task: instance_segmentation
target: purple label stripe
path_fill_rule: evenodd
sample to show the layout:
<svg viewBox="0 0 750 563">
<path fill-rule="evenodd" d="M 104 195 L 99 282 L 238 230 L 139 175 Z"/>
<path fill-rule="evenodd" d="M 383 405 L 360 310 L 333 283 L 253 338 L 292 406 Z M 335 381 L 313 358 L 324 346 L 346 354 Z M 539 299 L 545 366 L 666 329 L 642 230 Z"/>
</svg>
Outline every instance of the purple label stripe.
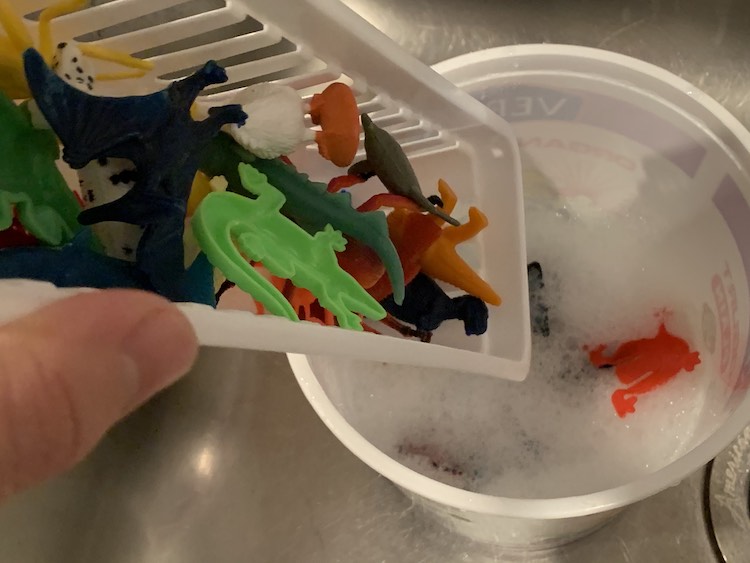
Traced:
<svg viewBox="0 0 750 563">
<path fill-rule="evenodd" d="M 742 194 L 737 184 L 728 174 L 722 181 L 713 196 L 713 201 L 726 223 L 734 238 L 742 259 L 746 278 L 750 284 L 750 206 Z M 741 387 L 746 386 L 750 381 L 750 337 L 746 346 L 745 355 L 736 386 Z"/>
<path fill-rule="evenodd" d="M 693 178 L 700 167 L 707 153 L 707 149 L 681 129 L 658 115 L 616 98 L 580 90 L 559 90 L 520 84 L 513 84 L 479 90 L 471 94 L 509 122 L 540 121 L 563 121 L 583 123 L 621 135 L 649 148 L 682 170 L 688 177 Z"/>
<path fill-rule="evenodd" d="M 707 153 L 707 149 L 676 126 L 656 115 L 628 103 L 607 96 L 583 93 L 584 103 L 578 117 L 579 122 L 588 124 L 620 134 L 650 148 L 674 164 L 690 177 L 694 177 Z"/>
</svg>

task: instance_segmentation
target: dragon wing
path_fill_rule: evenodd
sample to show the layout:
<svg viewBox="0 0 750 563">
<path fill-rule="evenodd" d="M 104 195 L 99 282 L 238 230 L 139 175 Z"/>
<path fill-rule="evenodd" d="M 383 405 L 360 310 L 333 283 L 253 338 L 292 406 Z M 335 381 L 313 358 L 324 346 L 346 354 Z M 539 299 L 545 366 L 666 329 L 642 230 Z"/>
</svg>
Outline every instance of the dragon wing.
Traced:
<svg viewBox="0 0 750 563">
<path fill-rule="evenodd" d="M 75 168 L 80 168 L 92 160 L 104 156 L 115 147 L 128 141 L 137 139 L 156 129 L 168 116 L 170 106 L 166 90 L 143 96 L 114 97 L 96 96 L 78 90 L 56 75 L 48 66 L 38 51 L 30 47 L 24 53 L 24 67 L 30 90 L 40 110 L 65 147 L 62 158 Z"/>
</svg>

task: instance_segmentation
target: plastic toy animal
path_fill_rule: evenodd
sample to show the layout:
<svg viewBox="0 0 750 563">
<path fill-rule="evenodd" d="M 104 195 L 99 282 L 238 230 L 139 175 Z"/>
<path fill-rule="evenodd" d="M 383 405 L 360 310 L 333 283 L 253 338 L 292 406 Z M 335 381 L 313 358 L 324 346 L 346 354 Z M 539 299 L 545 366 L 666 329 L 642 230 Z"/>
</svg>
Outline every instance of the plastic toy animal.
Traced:
<svg viewBox="0 0 750 563">
<path fill-rule="evenodd" d="M 442 210 L 434 206 L 422 192 L 416 175 L 406 155 L 400 145 L 388 132 L 374 124 L 368 114 L 362 114 L 361 118 L 365 137 L 365 144 L 366 159 L 358 162 L 351 166 L 348 172 L 349 176 L 364 181 L 376 175 L 390 193 L 406 197 L 419 204 L 422 209 L 434 215 L 455 226 L 461 224 Z M 328 187 L 333 191 L 338 188 L 345 187 L 342 183 L 334 184 Z"/>
<path fill-rule="evenodd" d="M 6 31 L 6 36 L 0 36 L 0 90 L 12 99 L 21 100 L 29 98 L 31 94 L 26 81 L 23 65 L 22 55 L 28 49 L 34 47 L 34 43 L 23 20 L 12 7 L 9 0 L 0 0 L 0 25 Z M 153 64 L 122 53 L 97 46 L 81 43 L 76 46 L 72 42 L 65 44 L 79 53 L 77 62 L 83 62 L 83 57 L 93 58 L 117 63 L 134 70 L 124 74 L 105 74 L 95 77 L 101 80 L 112 80 L 142 76 L 153 68 Z M 77 11 L 88 4 L 88 0 L 62 0 L 41 11 L 39 15 L 39 49 L 44 59 L 48 64 L 53 65 L 53 44 L 51 28 L 52 20 L 65 14 Z M 80 78 L 88 80 L 76 71 L 77 65 L 65 71 L 75 80 Z M 58 64 L 73 58 L 63 56 L 58 59 Z"/>
<path fill-rule="evenodd" d="M 30 89 L 43 115 L 64 145 L 63 158 L 73 169 L 81 169 L 93 160 L 104 158 L 124 158 L 135 164 L 135 184 L 127 193 L 117 200 L 83 211 L 78 218 L 81 224 L 90 225 L 106 221 L 115 221 L 143 227 L 144 231 L 136 252 L 136 266 L 145 273 L 155 290 L 170 299 L 181 293 L 178 282 L 184 267 L 183 233 L 187 202 L 194 177 L 197 171 L 201 151 L 226 123 L 243 123 L 247 116 L 238 105 L 212 109 L 208 119 L 196 123 L 190 116 L 190 107 L 203 88 L 227 81 L 226 72 L 212 60 L 192 75 L 174 83 L 165 90 L 150 95 L 115 98 L 93 96 L 75 88 L 53 73 L 36 50 L 30 49 L 24 53 L 25 69 Z"/>
<path fill-rule="evenodd" d="M 611 356 L 604 356 L 605 345 L 600 345 L 589 352 L 589 359 L 592 365 L 598 368 L 614 367 L 618 380 L 628 388 L 618 389 L 612 394 L 611 400 L 617 414 L 622 418 L 635 411 L 637 396 L 649 392 L 671 380 L 681 371 L 691 372 L 700 362 L 700 354 L 696 351 L 691 351 L 687 341 L 670 333 L 662 322 L 655 337 L 632 340 L 621 344 Z"/>
<path fill-rule="evenodd" d="M 352 277 L 338 267 L 335 251 L 343 251 L 346 240 L 330 226 L 312 236 L 280 213 L 285 201 L 283 194 L 267 181 L 266 177 L 248 164 L 241 164 L 238 171 L 243 187 L 258 196 L 257 201 L 232 193 L 213 193 L 206 196 L 193 217 L 191 224 L 196 238 L 209 259 L 227 278 L 260 302 L 274 314 L 297 320 L 296 313 L 284 296 L 247 261 L 261 262 L 273 275 L 290 280 L 295 286 L 307 289 L 319 299 L 320 304 L 335 315 L 340 326 L 362 331 L 360 318 L 355 312 L 377 320 L 387 315 L 382 307 L 363 290 Z"/>
<path fill-rule="evenodd" d="M 542 267 L 538 262 L 532 262 L 527 265 L 527 272 L 529 288 L 532 332 L 547 337 L 550 335 L 548 311 L 548 307 L 545 303 L 543 297 L 544 283 Z"/>
<path fill-rule="evenodd" d="M 55 136 L 50 131 L 38 131 L 32 126 L 28 112 L 0 92 L 0 152 L 3 156 L 0 160 L 0 230 L 10 229 L 15 220 L 35 240 L 47 245 L 60 245 L 70 240 L 74 233 L 80 229 L 77 219 L 80 205 L 57 168 L 56 161 L 59 157 L 59 150 Z M 2 241 L 1 246 L 16 245 L 24 241 L 13 236 Z"/>
<path fill-rule="evenodd" d="M 502 301 L 500 297 L 458 254 L 456 250 L 457 245 L 474 237 L 488 225 L 487 217 L 477 208 L 471 207 L 469 211 L 469 222 L 458 227 L 450 226 L 443 229 L 441 236 L 424 254 L 421 261 L 422 271 L 429 276 L 436 279 L 450 284 L 470 294 L 480 298 L 489 304 L 499 306 Z M 451 213 L 457 202 L 456 195 L 445 181 L 439 180 L 439 190 L 447 213 Z M 436 217 L 435 221 L 442 221 Z"/>
<path fill-rule="evenodd" d="M 87 0 L 66 0 L 55 4 L 42 11 L 39 18 L 39 35 L 40 51 L 43 57 L 57 75 L 72 86 L 85 92 L 95 93 L 97 80 L 115 80 L 141 76 L 153 68 L 153 63 L 134 58 L 126 54 L 97 46 L 70 41 L 59 43 L 53 53 L 51 23 L 54 18 L 78 10 L 87 4 Z M 30 96 L 22 65 L 22 52 L 34 45 L 22 19 L 12 11 L 6 1 L 0 2 L 0 19 L 7 30 L 11 30 L 4 50 L 0 45 L 0 60 L 7 60 L 9 72 L 0 75 L 0 87 L 3 78 L 11 84 L 17 85 L 6 88 L 17 97 L 25 98 Z M 126 182 L 111 182 L 110 178 L 120 178 L 134 167 L 132 163 L 119 159 L 109 159 L 107 164 L 102 165 L 94 161 L 79 171 L 84 207 L 108 202 L 120 197 L 129 187 Z M 142 232 L 138 227 L 119 223 L 98 224 L 94 230 L 105 252 L 110 256 L 133 261 Z M 123 73 L 96 74 L 91 64 L 91 59 L 107 60 L 135 70 Z M 35 128 L 48 130 L 49 126 L 32 99 L 28 107 Z"/>
<path fill-rule="evenodd" d="M 60 247 L 7 248 L 0 250 L 0 278 L 7 279 L 22 278 L 50 282 L 59 287 L 124 288 L 142 289 L 152 291 L 153 288 L 144 274 L 137 269 L 133 263 L 116 259 L 92 250 L 94 242 L 90 228 L 82 228 L 70 242 Z M 216 302 L 213 291 L 213 269 L 205 256 L 201 255 L 196 259 L 188 270 L 180 275 L 176 282 L 179 286 L 179 294 L 176 300 L 186 301 L 214 306 Z"/>
<path fill-rule="evenodd" d="M 389 235 L 397 250 L 404 274 L 405 284 L 410 283 L 421 269 L 420 261 L 424 253 L 440 236 L 442 231 L 427 215 L 402 208 L 397 208 L 388 215 Z M 339 255 L 339 264 L 357 280 L 376 300 L 381 301 L 392 294 L 392 287 L 381 262 L 371 250 L 356 242 L 348 244 L 346 250 Z"/>
<path fill-rule="evenodd" d="M 307 175 L 297 172 L 295 168 L 279 159 L 268 160 L 257 158 L 238 145 L 227 134 L 219 134 L 204 152 L 200 170 L 209 176 L 224 176 L 229 183 L 229 191 L 235 191 L 241 184 L 237 169 L 240 163 L 249 163 L 267 177 L 269 182 L 283 193 L 286 199 L 282 213 L 294 220 L 309 233 L 313 234 L 324 229 L 329 224 L 347 236 L 362 243 L 374 251 L 382 262 L 394 289 L 394 297 L 397 303 L 402 302 L 404 291 L 403 271 L 395 248 L 388 235 L 386 216 L 381 212 L 360 213 L 352 208 L 350 194 L 329 194 L 325 184 L 310 181 Z"/>
<path fill-rule="evenodd" d="M 334 82 L 325 88 L 322 93 L 314 95 L 310 103 L 310 114 L 313 124 L 321 126 L 321 131 L 315 132 L 315 138 L 318 145 L 320 154 L 337 166 L 342 167 L 349 166 L 355 158 L 360 139 L 359 111 L 354 94 L 348 86 L 339 82 Z"/>
<path fill-rule="evenodd" d="M 128 160 L 115 158 L 102 158 L 92 161 L 78 171 L 79 183 L 85 209 L 116 201 L 133 187 L 136 177 L 134 164 Z M 53 60 L 51 68 L 58 77 L 80 91 L 96 94 L 98 83 L 92 66 L 84 56 L 79 46 L 71 42 L 63 42 L 58 45 Z M 135 262 L 136 253 L 143 231 L 140 226 L 119 222 L 103 222 L 93 226 L 93 230 L 107 255 L 124 260 Z M 32 118 L 38 127 L 49 127 L 37 107 L 33 99 L 29 105 L 32 112 Z M 35 114 L 40 114 L 39 118 L 34 119 Z"/>
<path fill-rule="evenodd" d="M 249 122 L 242 126 L 231 125 L 224 130 L 239 144 L 253 154 L 264 159 L 271 159 L 290 154 L 306 143 L 314 141 L 318 144 L 320 155 L 341 167 L 348 166 L 353 160 L 359 144 L 360 127 L 356 101 L 350 88 L 342 83 L 332 83 L 323 92 L 314 95 L 308 107 L 297 91 L 288 86 L 271 83 L 260 83 L 238 91 L 227 98 L 231 103 L 240 104 L 248 115 L 254 116 Z M 305 112 L 309 112 L 313 124 L 322 126 L 320 131 L 309 130 L 305 123 Z M 199 110 L 209 107 L 207 103 L 199 103 Z"/>
<path fill-rule="evenodd" d="M 487 331 L 488 317 L 488 310 L 486 304 L 479 298 L 466 295 L 454 298 L 448 297 L 435 281 L 420 272 L 407 287 L 403 305 L 396 305 L 390 296 L 380 302 L 388 313 L 397 319 L 416 326 L 416 334 L 425 342 L 430 342 L 433 332 L 445 321 L 451 319 L 459 319 L 463 321 L 466 335 L 480 335 Z"/>
</svg>

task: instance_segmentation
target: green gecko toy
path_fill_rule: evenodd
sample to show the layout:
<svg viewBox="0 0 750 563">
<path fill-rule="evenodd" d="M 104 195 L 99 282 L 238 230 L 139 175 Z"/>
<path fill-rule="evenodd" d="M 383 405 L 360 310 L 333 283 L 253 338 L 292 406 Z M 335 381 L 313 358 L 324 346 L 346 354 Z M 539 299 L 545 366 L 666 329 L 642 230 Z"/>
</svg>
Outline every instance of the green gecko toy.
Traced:
<svg viewBox="0 0 750 563">
<path fill-rule="evenodd" d="M 314 234 L 329 226 L 373 249 L 384 265 L 393 289 L 394 301 L 399 304 L 403 302 L 404 290 L 404 278 L 402 266 L 396 250 L 389 236 L 386 214 L 379 211 L 360 213 L 351 206 L 351 195 L 347 193 L 329 194 L 326 183 L 312 182 L 306 174 L 299 173 L 295 168 L 279 159 L 259 159 L 239 145 L 228 135 L 219 133 L 204 152 L 200 168 L 208 177 L 223 176 L 229 181 L 229 190 L 247 197 L 247 192 L 239 192 L 240 180 L 237 167 L 241 163 L 250 164 L 267 177 L 269 182 L 287 198 L 281 213 L 293 219 L 309 233 Z"/>
<path fill-rule="evenodd" d="M 374 124 L 370 117 L 366 114 L 362 114 L 361 119 L 365 137 L 364 143 L 366 155 L 366 159 L 356 163 L 349 168 L 348 173 L 364 180 L 376 175 L 390 193 L 406 197 L 418 204 L 421 208 L 454 226 L 461 225 L 458 221 L 451 217 L 435 206 L 426 198 L 421 189 L 416 175 L 406 155 L 400 145 L 388 132 Z"/>
<path fill-rule="evenodd" d="M 298 321 L 297 315 L 285 297 L 264 277 L 248 263 L 247 259 L 260 262 L 275 276 L 290 280 L 298 287 L 307 289 L 318 298 L 321 306 L 331 311 L 337 318 L 340 327 L 363 331 L 358 313 L 376 320 L 384 318 L 387 312 L 349 274 L 339 267 L 335 251 L 343 251 L 346 245 L 344 237 L 330 225 L 312 236 L 281 213 L 286 197 L 268 181 L 267 177 L 248 164 L 240 164 L 238 170 L 242 186 L 249 192 L 258 196 L 255 200 L 230 192 L 215 192 L 207 195 L 197 209 L 190 223 L 198 243 L 209 259 L 227 278 L 262 304 L 272 313 Z"/>
<path fill-rule="evenodd" d="M 68 242 L 80 228 L 77 217 L 81 207 L 56 166 L 56 161 L 59 157 L 59 149 L 55 135 L 51 131 L 34 129 L 26 107 L 18 106 L 4 94 L 0 93 L 0 190 L 4 194 L 0 202 L 0 230 L 9 228 L 13 218 L 12 205 L 18 205 L 19 218 L 23 226 L 43 243 L 54 246 Z"/>
</svg>

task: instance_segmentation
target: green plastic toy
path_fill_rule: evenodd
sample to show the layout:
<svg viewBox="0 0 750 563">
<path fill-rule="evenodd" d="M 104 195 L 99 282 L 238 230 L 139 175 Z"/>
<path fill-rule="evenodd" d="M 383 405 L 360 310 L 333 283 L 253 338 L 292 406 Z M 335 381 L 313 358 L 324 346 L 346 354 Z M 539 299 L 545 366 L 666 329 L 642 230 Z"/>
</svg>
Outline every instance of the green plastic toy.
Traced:
<svg viewBox="0 0 750 563">
<path fill-rule="evenodd" d="M 28 232 L 40 241 L 44 242 L 51 246 L 58 246 L 68 241 L 73 233 L 60 216 L 57 211 L 45 205 L 35 205 L 28 194 L 5 191 L 0 191 L 0 232 L 9 229 L 12 225 L 15 211 L 21 223 Z"/>
<path fill-rule="evenodd" d="M 266 176 L 247 164 L 240 164 L 238 170 L 242 186 L 249 192 L 258 196 L 255 200 L 228 192 L 208 194 L 198 208 L 190 223 L 198 243 L 209 259 L 227 278 L 262 304 L 274 314 L 298 321 L 297 315 L 287 300 L 273 285 L 248 263 L 248 259 L 262 263 L 275 276 L 290 280 L 298 287 L 307 289 L 318 298 L 321 305 L 335 315 L 341 327 L 362 331 L 359 313 L 376 320 L 384 318 L 387 312 L 349 274 L 339 267 L 335 251 L 343 251 L 346 245 L 344 237 L 330 225 L 312 236 L 280 212 L 286 200 L 285 196 L 269 182 Z"/>
<path fill-rule="evenodd" d="M 81 228 L 77 220 L 81 207 L 56 166 L 56 161 L 59 157 L 59 149 L 55 135 L 51 131 L 34 129 L 26 107 L 19 106 L 0 92 L 0 191 L 5 193 L 0 203 L 0 229 L 8 229 L 13 216 L 11 205 L 18 204 L 19 218 L 25 228 L 43 243 L 56 246 L 70 241 L 75 233 Z"/>
<path fill-rule="evenodd" d="M 403 302 L 404 290 L 404 278 L 402 266 L 396 250 L 389 237 L 386 215 L 379 211 L 360 213 L 352 207 L 350 193 L 328 193 L 326 183 L 312 182 L 306 174 L 299 173 L 295 168 L 278 159 L 259 159 L 239 145 L 228 135 L 220 133 L 204 152 L 200 169 L 210 177 L 223 175 L 229 183 L 229 190 L 247 197 L 247 191 L 240 191 L 241 182 L 238 173 L 238 164 L 243 163 L 250 164 L 267 177 L 269 182 L 285 195 L 286 202 L 281 210 L 283 214 L 292 219 L 309 233 L 314 234 L 324 229 L 328 225 L 372 249 L 382 261 L 392 285 L 394 300 L 399 304 Z"/>
</svg>

